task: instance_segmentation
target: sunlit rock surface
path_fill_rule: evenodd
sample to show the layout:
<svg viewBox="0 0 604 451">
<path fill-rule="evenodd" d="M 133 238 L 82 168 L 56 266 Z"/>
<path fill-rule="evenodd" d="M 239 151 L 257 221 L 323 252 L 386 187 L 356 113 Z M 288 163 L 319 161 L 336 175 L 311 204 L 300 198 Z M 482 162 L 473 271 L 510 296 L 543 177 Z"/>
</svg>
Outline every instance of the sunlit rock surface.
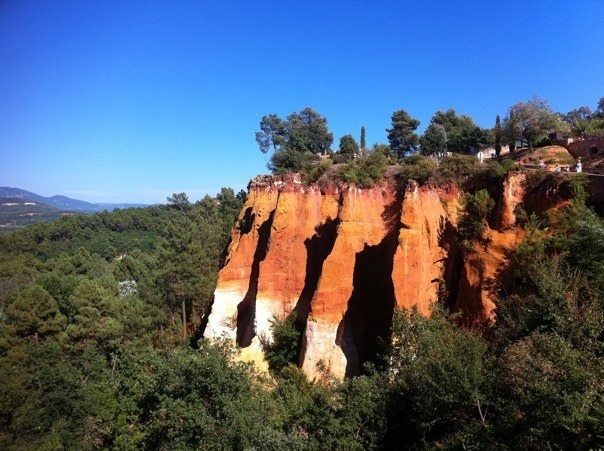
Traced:
<svg viewBox="0 0 604 451">
<path fill-rule="evenodd" d="M 272 341 L 270 325 L 272 318 L 284 319 L 295 313 L 301 336 L 299 365 L 309 377 L 319 377 L 327 372 L 338 378 L 360 373 L 363 363 L 373 358 L 381 341 L 389 339 L 393 310 L 416 308 L 423 314 L 429 315 L 433 303 L 440 299 L 455 311 L 460 311 L 467 323 L 491 323 L 495 317 L 494 286 L 510 271 L 509 254 L 522 239 L 523 233 L 516 226 L 515 208 L 523 202 L 525 174 L 515 172 L 502 183 L 493 222 L 495 229 L 486 231 L 484 243 L 475 245 L 471 252 L 461 252 L 456 243 L 456 225 L 460 207 L 460 195 L 455 186 L 441 187 L 419 186 L 413 180 L 398 188 L 390 181 L 369 189 L 346 185 L 305 186 L 297 174 L 257 177 L 250 182 L 248 199 L 233 231 L 226 264 L 219 274 L 215 297 L 204 335 L 209 338 L 227 337 L 242 349 L 242 359 L 255 361 L 264 368 L 262 345 Z"/>
</svg>

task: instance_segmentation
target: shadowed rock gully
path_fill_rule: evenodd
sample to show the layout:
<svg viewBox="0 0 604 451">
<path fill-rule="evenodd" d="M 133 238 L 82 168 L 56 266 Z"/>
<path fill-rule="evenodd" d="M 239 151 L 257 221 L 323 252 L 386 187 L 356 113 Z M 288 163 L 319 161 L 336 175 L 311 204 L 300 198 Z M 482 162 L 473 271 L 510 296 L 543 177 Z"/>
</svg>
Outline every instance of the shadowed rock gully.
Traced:
<svg viewBox="0 0 604 451">
<path fill-rule="evenodd" d="M 300 339 L 298 345 L 298 355 L 300 351 L 302 343 L 302 334 L 305 329 L 311 307 L 310 307 L 312 298 L 316 290 L 322 271 L 324 262 L 332 251 L 337 237 L 337 228 L 340 221 L 338 217 L 334 220 L 329 219 L 315 228 L 315 233 L 310 239 L 306 239 L 304 243 L 306 248 L 307 255 L 305 281 L 304 286 L 297 303 L 293 311 L 296 315 L 296 328 L 300 333 Z"/>
<path fill-rule="evenodd" d="M 385 207 L 382 218 L 388 232 L 379 244 L 372 246 L 365 244 L 364 249 L 356 254 L 353 278 L 353 291 L 348 302 L 348 309 L 338 327 L 336 342 L 346 357 L 346 377 L 360 374 L 364 363 L 376 360 L 380 343 L 388 342 L 390 338 L 395 301 L 394 285 L 392 279 L 394 257 L 398 243 L 399 232 L 401 227 L 400 218 L 403 196 L 402 192 L 393 202 Z"/>
<path fill-rule="evenodd" d="M 238 346 L 242 347 L 246 347 L 250 345 L 255 334 L 254 325 L 256 301 L 256 297 L 258 289 L 258 283 L 260 262 L 264 260 L 267 254 L 270 238 L 270 232 L 275 214 L 275 210 L 273 210 L 266 221 L 263 222 L 258 229 L 258 241 L 255 252 L 251 269 L 248 289 L 243 299 L 237 306 L 237 334 L 236 341 Z"/>
</svg>

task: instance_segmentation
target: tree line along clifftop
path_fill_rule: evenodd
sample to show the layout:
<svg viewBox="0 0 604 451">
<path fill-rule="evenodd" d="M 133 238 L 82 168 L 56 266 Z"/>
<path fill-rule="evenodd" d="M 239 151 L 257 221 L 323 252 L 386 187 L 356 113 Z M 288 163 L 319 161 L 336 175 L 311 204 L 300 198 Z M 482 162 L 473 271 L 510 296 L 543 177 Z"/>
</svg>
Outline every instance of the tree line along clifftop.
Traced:
<svg viewBox="0 0 604 451">
<path fill-rule="evenodd" d="M 272 153 L 267 167 L 275 174 L 291 171 L 302 171 L 311 174 L 311 178 L 331 163 L 348 163 L 355 158 L 380 151 L 389 161 L 396 161 L 412 153 L 419 153 L 423 155 L 443 155 L 449 153 L 472 154 L 491 146 L 498 157 L 504 145 L 511 153 L 518 147 L 538 147 L 555 143 L 558 135 L 583 138 L 604 132 L 604 98 L 600 99 L 594 112 L 586 105 L 565 113 L 554 112 L 546 100 L 535 97 L 528 101 L 512 104 L 502 122 L 497 114 L 493 128 L 483 128 L 477 125 L 472 118 L 463 114 L 459 116 L 453 108 L 435 112 L 422 135 L 415 133 L 421 122 L 404 110 L 396 110 L 391 117 L 391 127 L 386 129 L 388 145 L 376 143 L 370 148 L 366 147 L 365 126 L 360 127 L 360 147 L 352 134 L 343 135 L 336 150 L 331 149 L 334 139 L 333 134 L 329 131 L 327 119 L 309 107 L 291 114 L 284 119 L 275 114 L 264 115 L 260 122 L 260 128 L 255 137 L 262 153 Z"/>
</svg>

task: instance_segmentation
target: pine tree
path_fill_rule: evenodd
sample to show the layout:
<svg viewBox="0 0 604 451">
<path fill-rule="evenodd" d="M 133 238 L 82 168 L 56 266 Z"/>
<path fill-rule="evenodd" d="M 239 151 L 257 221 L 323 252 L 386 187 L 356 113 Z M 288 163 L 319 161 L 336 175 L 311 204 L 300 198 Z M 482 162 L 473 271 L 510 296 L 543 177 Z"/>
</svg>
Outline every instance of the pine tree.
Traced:
<svg viewBox="0 0 604 451">
<path fill-rule="evenodd" d="M 412 117 L 404 110 L 398 110 L 393 113 L 391 118 L 392 128 L 385 130 L 388 134 L 388 141 L 393 152 L 397 157 L 402 158 L 406 152 L 416 149 L 420 137 L 414 132 L 420 124 L 420 121 Z"/>
<path fill-rule="evenodd" d="M 165 230 L 159 246 L 159 258 L 161 269 L 159 276 L 160 284 L 163 291 L 164 298 L 174 313 L 179 307 L 181 311 L 183 340 L 187 338 L 188 312 L 191 308 L 193 301 L 199 297 L 201 283 L 198 266 L 196 262 L 200 260 L 201 246 L 197 238 L 198 227 L 187 215 L 174 215 Z"/>
<path fill-rule="evenodd" d="M 62 330 L 64 325 L 65 319 L 60 313 L 56 302 L 48 292 L 38 285 L 34 285 L 26 288 L 18 294 L 13 302 L 9 304 L 5 311 L 6 321 L 4 328 L 5 337 L 9 344 L 21 338 L 33 338 L 37 341 L 46 336 L 56 334 Z M 0 342 L 4 341 L 0 336 Z"/>
</svg>

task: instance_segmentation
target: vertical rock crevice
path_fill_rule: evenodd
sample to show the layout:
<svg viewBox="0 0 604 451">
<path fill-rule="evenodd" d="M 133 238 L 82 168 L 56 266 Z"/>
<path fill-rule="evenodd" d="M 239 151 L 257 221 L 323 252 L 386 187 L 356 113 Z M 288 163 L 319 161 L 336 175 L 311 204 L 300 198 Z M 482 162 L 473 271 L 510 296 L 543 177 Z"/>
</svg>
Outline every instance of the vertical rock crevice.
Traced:
<svg viewBox="0 0 604 451">
<path fill-rule="evenodd" d="M 348 304 L 348 309 L 338 327 L 336 343 L 342 350 L 346 358 L 345 377 L 354 376 L 360 374 L 363 364 L 368 361 L 373 361 L 378 354 L 380 342 L 385 342 L 389 339 L 395 302 L 394 286 L 392 276 L 393 261 L 398 239 L 398 230 L 390 232 L 379 244 L 373 246 L 365 245 L 364 249 L 356 254 L 353 281 L 353 291 Z"/>
<path fill-rule="evenodd" d="M 450 311 L 454 310 L 455 305 L 458 293 L 463 265 L 463 255 L 457 243 L 457 231 L 455 225 L 447 218 L 441 217 L 438 235 L 438 246 L 445 251 L 446 256 L 443 260 L 444 263 L 442 279 L 445 285 L 445 290 L 443 302 L 445 308 Z"/>
<path fill-rule="evenodd" d="M 314 235 L 304 241 L 307 254 L 305 279 L 303 288 L 296 305 L 293 311 L 296 315 L 295 327 L 300 333 L 300 337 L 298 345 L 298 361 L 301 361 L 302 337 L 311 309 L 311 302 L 318 285 L 323 268 L 323 264 L 332 251 L 337 237 L 337 230 L 340 222 L 339 215 L 334 219 L 329 219 L 316 227 Z"/>
<path fill-rule="evenodd" d="M 394 201 L 383 208 L 382 219 L 387 232 L 381 242 L 375 245 L 365 244 L 363 250 L 356 253 L 353 277 L 353 290 L 348 303 L 348 307 L 341 322 L 339 323 L 336 335 L 336 343 L 342 350 L 346 359 L 345 378 L 360 374 L 364 363 L 375 361 L 383 345 L 390 340 L 392 321 L 396 300 L 392 274 L 399 233 L 402 226 L 400 219 L 404 194 L 397 192 Z"/>
<path fill-rule="evenodd" d="M 251 231 L 255 216 L 253 212 L 253 205 L 247 208 L 239 221 L 238 227 L 240 231 L 240 236 L 247 234 Z"/>
<path fill-rule="evenodd" d="M 339 195 L 337 201 L 337 212 L 334 219 L 329 218 L 318 226 L 314 235 L 309 239 L 305 240 L 305 246 L 307 250 L 307 263 L 304 287 L 294 310 L 297 314 L 296 327 L 300 332 L 298 347 L 298 364 L 301 368 L 305 361 L 305 355 L 307 347 L 307 327 L 309 318 L 312 314 L 312 303 L 317 291 L 321 279 L 323 275 L 324 263 L 331 254 L 334 248 L 339 232 L 342 220 L 341 217 L 344 201 L 344 192 L 339 190 Z M 325 249 L 322 248 L 323 244 L 327 246 Z"/>
<path fill-rule="evenodd" d="M 273 209 L 269 216 L 259 227 L 257 231 L 258 235 L 258 240 L 251 267 L 248 289 L 243 299 L 237 306 L 236 344 L 241 347 L 246 347 L 250 345 L 255 335 L 255 317 L 256 297 L 258 289 L 258 285 L 260 262 L 264 260 L 267 254 L 269 246 L 271 229 L 276 210 L 277 209 Z"/>
</svg>

